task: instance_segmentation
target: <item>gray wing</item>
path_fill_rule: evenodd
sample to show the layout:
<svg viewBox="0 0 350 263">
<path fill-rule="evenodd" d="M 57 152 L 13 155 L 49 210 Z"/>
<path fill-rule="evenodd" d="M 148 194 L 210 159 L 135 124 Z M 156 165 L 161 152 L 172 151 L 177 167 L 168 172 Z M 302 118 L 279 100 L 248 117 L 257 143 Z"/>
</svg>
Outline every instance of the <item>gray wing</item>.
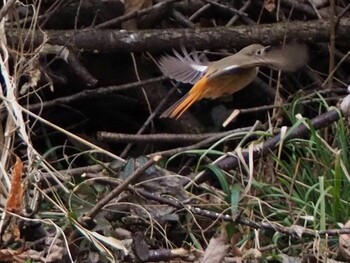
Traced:
<svg viewBox="0 0 350 263">
<path fill-rule="evenodd" d="M 247 69 L 255 67 L 269 67 L 277 70 L 288 71 L 295 71 L 306 63 L 308 59 L 308 51 L 306 46 L 301 44 L 294 43 L 294 44 L 285 45 L 284 47 L 276 49 L 270 51 L 266 48 L 263 49 L 261 54 L 245 55 L 247 54 L 235 54 L 235 59 L 228 57 L 216 62 L 217 67 L 216 65 L 215 69 L 220 68 L 220 70 L 214 70 L 207 73 L 208 80 L 215 78 L 222 75 L 231 74 L 238 74 L 245 71 Z M 233 60 L 235 63 L 231 64 Z"/>
<path fill-rule="evenodd" d="M 197 52 L 192 52 L 191 55 L 187 52 L 185 48 L 182 48 L 183 55 L 180 55 L 177 51 L 173 51 L 175 56 L 163 56 L 159 61 L 159 66 L 162 73 L 170 78 L 184 83 L 188 83 L 195 84 L 206 72 L 208 68 L 207 63 L 204 59 L 200 59 Z"/>
<path fill-rule="evenodd" d="M 260 60 L 262 60 L 262 67 L 264 65 L 277 70 L 288 71 L 295 71 L 303 66 L 307 63 L 308 59 L 308 51 L 307 46 L 303 44 L 294 43 L 292 44 L 287 44 L 281 48 L 269 51 L 268 50 L 261 55 Z"/>
</svg>

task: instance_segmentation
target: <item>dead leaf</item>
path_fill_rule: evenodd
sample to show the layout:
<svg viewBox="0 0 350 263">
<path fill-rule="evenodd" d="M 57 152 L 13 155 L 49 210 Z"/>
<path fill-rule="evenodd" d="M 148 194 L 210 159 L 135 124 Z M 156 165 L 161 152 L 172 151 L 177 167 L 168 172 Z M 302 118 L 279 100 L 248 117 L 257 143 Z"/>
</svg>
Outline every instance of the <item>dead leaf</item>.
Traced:
<svg viewBox="0 0 350 263">
<path fill-rule="evenodd" d="M 264 0 L 264 4 L 263 5 L 265 9 L 269 12 L 272 12 L 276 7 L 275 0 Z"/>
<path fill-rule="evenodd" d="M 38 252 L 34 250 L 26 250 L 20 249 L 16 250 L 8 249 L 2 249 L 1 251 L 0 249 L 0 254 L 1 262 L 24 262 L 29 258 L 32 260 L 42 260 L 42 253 Z"/>
<path fill-rule="evenodd" d="M 126 255 L 128 255 L 128 251 L 125 247 L 122 241 L 119 240 L 113 237 L 107 236 L 107 237 L 100 234 L 94 231 L 91 231 L 90 233 L 92 236 L 106 244 L 110 245 L 112 247 L 122 251 Z"/>
<path fill-rule="evenodd" d="M 258 259 L 262 257 L 262 255 L 260 251 L 256 249 L 252 248 L 251 248 L 245 252 L 242 256 L 242 260 L 245 260 L 250 261 L 247 259 Z"/>
<path fill-rule="evenodd" d="M 236 246 L 240 239 L 242 235 L 242 234 L 238 232 L 238 233 L 233 234 L 233 236 L 231 238 L 230 243 L 231 241 L 231 246 L 232 252 L 235 257 L 241 257 L 243 254 L 241 250 Z"/>
<path fill-rule="evenodd" d="M 15 259 L 16 256 L 21 254 L 24 251 L 21 249 L 16 250 L 8 249 L 4 249 L 0 250 L 0 257 L 2 262 L 16 262 Z"/>
<path fill-rule="evenodd" d="M 303 262 L 302 258 L 300 257 L 294 257 L 284 254 L 280 254 L 279 253 L 278 258 L 280 258 L 280 262 L 285 263 L 299 263 Z M 328 263 L 328 260 L 327 261 Z"/>
<path fill-rule="evenodd" d="M 64 256 L 67 252 L 65 248 L 61 245 L 63 244 L 56 245 L 58 244 L 53 244 L 52 246 L 48 246 L 47 249 L 49 249 L 49 250 L 46 257 L 42 257 L 42 260 L 45 262 L 62 262 L 62 260 Z M 60 241 L 59 243 L 61 243 Z"/>
<path fill-rule="evenodd" d="M 16 162 L 13 169 L 12 176 L 12 180 L 11 189 L 8 198 L 6 206 L 6 210 L 15 213 L 19 213 L 21 209 L 22 205 L 23 191 L 22 176 L 23 164 L 21 160 L 17 157 L 16 158 Z"/>
<path fill-rule="evenodd" d="M 20 91 L 20 95 L 23 95 L 27 93 L 30 87 L 31 88 L 35 88 L 38 86 L 39 80 L 40 82 L 42 72 L 39 67 L 36 67 L 32 66 L 30 70 L 27 71 L 29 79 L 28 82 L 24 83 L 21 88 Z"/>
<path fill-rule="evenodd" d="M 211 238 L 211 239 L 205 251 L 203 258 L 200 262 L 203 263 L 214 263 L 223 262 L 223 260 L 227 253 L 229 246 L 227 243 L 227 237 L 226 233 L 221 233 L 220 236 Z"/>
</svg>

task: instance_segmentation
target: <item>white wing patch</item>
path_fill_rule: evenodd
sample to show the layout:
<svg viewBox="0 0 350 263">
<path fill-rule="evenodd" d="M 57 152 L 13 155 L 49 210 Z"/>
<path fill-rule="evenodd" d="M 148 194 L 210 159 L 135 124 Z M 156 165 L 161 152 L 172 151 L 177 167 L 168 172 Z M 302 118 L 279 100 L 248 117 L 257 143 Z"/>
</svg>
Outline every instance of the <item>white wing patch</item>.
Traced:
<svg viewBox="0 0 350 263">
<path fill-rule="evenodd" d="M 235 74 L 233 73 L 238 72 L 243 69 L 242 68 L 240 65 L 229 65 L 231 66 L 226 66 L 226 67 L 219 70 L 215 70 L 211 72 L 208 72 L 207 77 L 208 80 L 210 80 L 222 75 L 229 73 L 230 74 Z"/>
<path fill-rule="evenodd" d="M 226 67 L 222 70 L 225 71 L 230 71 L 241 67 L 238 65 L 231 65 Z"/>
<path fill-rule="evenodd" d="M 209 66 L 194 64 L 189 65 L 194 69 L 201 72 L 205 73 L 207 71 L 208 67 Z"/>
</svg>

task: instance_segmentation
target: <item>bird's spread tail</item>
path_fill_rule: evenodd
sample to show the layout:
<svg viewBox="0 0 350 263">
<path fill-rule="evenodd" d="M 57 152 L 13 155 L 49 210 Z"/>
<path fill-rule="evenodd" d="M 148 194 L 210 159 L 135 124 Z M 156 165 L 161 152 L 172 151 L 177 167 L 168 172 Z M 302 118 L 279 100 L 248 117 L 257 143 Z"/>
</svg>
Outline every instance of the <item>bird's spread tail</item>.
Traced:
<svg viewBox="0 0 350 263">
<path fill-rule="evenodd" d="M 188 93 L 170 107 L 165 111 L 161 114 L 160 118 L 168 118 L 166 117 L 174 118 L 178 119 L 193 103 L 197 101 L 200 94 L 192 94 Z"/>
<path fill-rule="evenodd" d="M 197 101 L 203 98 L 203 92 L 206 84 L 206 80 L 204 76 L 203 78 L 196 83 L 190 91 L 179 100 L 170 107 L 164 112 L 161 114 L 160 118 L 168 118 L 166 117 L 174 118 L 178 119 L 189 107 Z"/>
</svg>

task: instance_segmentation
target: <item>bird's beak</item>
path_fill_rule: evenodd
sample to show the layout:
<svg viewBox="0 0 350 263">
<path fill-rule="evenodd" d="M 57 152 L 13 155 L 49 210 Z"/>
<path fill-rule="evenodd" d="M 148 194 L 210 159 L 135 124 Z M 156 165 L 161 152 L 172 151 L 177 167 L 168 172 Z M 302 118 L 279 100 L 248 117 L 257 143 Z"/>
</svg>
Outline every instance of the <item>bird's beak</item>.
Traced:
<svg viewBox="0 0 350 263">
<path fill-rule="evenodd" d="M 261 55 L 264 55 L 271 47 L 271 45 L 264 47 L 261 49 Z"/>
</svg>

